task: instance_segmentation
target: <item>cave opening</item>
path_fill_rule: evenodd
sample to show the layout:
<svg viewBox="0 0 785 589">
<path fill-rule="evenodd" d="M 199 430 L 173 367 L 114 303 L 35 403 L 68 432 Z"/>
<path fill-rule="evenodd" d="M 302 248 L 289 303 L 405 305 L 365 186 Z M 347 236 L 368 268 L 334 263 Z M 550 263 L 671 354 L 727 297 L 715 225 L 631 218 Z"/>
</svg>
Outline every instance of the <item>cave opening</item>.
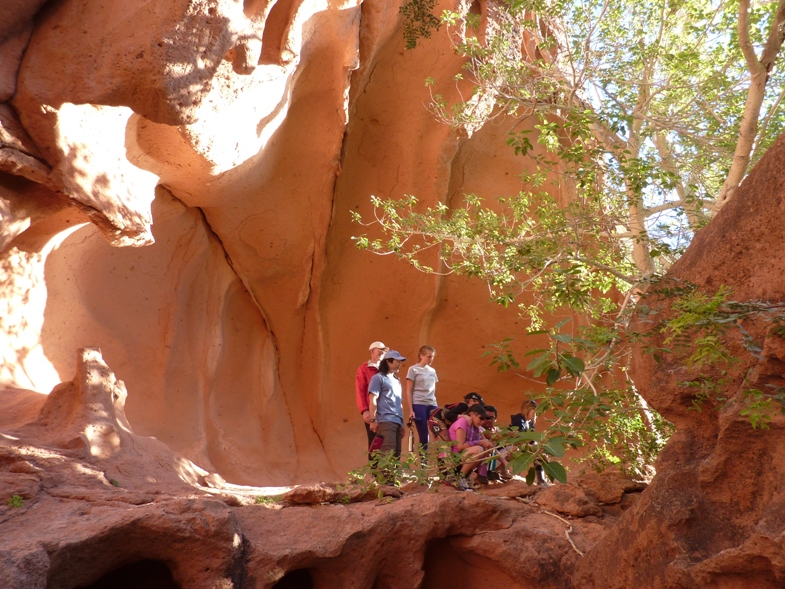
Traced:
<svg viewBox="0 0 785 589">
<path fill-rule="evenodd" d="M 421 589 L 456 589 L 480 587 L 504 587 L 509 589 L 524 587 L 521 581 L 512 578 L 504 572 L 498 563 L 473 553 L 457 550 L 453 542 L 456 538 L 444 538 L 431 541 L 427 547 L 423 563 L 424 577 Z"/>
<path fill-rule="evenodd" d="M 273 587 L 273 589 L 314 589 L 314 584 L 310 572 L 306 569 L 297 569 L 287 572 Z"/>
<path fill-rule="evenodd" d="M 78 587 L 77 589 L 183 589 L 175 581 L 169 568 L 164 562 L 156 560 L 144 560 L 122 566 L 107 574 L 91 585 Z"/>
</svg>

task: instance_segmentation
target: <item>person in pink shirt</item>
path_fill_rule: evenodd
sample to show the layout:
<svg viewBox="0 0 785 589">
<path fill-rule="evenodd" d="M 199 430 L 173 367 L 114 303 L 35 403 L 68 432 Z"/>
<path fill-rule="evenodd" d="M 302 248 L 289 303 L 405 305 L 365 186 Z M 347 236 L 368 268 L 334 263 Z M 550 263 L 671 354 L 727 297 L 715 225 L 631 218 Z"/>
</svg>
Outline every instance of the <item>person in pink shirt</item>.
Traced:
<svg viewBox="0 0 785 589">
<path fill-rule="evenodd" d="M 462 464 L 460 468 L 457 488 L 464 491 L 476 488 L 469 478 L 469 474 L 476 468 L 482 464 L 483 457 L 479 456 L 483 452 L 492 448 L 493 444 L 483 436 L 480 429 L 483 421 L 489 419 L 481 402 L 469 407 L 465 415 L 461 415 L 449 428 L 449 439 L 454 442 L 451 450 L 455 453 L 461 453 Z"/>
<path fill-rule="evenodd" d="M 368 361 L 361 364 L 356 373 L 355 383 L 356 393 L 356 405 L 364 420 L 368 443 L 369 448 L 376 434 L 370 428 L 370 417 L 368 391 L 369 384 L 372 377 L 378 373 L 379 362 L 388 348 L 380 341 L 375 341 L 369 346 L 370 358 Z"/>
</svg>

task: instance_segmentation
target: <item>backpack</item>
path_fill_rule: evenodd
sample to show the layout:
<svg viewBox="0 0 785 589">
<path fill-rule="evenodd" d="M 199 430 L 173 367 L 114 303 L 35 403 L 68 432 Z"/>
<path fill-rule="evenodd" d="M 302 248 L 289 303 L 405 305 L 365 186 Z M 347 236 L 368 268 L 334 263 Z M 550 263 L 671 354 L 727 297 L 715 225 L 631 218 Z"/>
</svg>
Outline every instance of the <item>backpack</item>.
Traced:
<svg viewBox="0 0 785 589">
<path fill-rule="evenodd" d="M 525 420 L 522 414 L 518 413 L 519 414 L 511 415 L 511 428 L 516 428 L 523 432 L 530 431 L 534 431 L 534 423 L 530 420 Z"/>
<path fill-rule="evenodd" d="M 449 428 L 458 416 L 451 411 L 462 403 L 447 404 L 443 407 L 438 409 L 432 413 L 428 420 L 428 427 L 436 440 L 449 441 Z"/>
</svg>

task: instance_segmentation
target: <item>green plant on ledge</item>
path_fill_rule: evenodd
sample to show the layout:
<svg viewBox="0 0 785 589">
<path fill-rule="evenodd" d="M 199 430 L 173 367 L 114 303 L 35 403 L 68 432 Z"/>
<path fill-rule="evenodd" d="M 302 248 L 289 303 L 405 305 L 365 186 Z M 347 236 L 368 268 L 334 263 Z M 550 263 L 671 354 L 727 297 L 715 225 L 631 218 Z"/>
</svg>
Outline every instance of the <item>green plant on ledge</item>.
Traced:
<svg viewBox="0 0 785 589">
<path fill-rule="evenodd" d="M 440 484 L 454 482 L 454 472 L 463 463 L 464 455 L 450 451 L 452 442 L 434 441 L 429 445 L 434 455 L 426 458 L 417 453 L 411 453 L 404 458 L 396 458 L 391 451 L 386 453 L 374 452 L 369 463 L 349 473 L 350 484 L 355 484 L 366 490 L 376 489 L 380 500 L 383 496 L 383 485 L 400 485 L 415 483 L 437 492 Z M 471 457 L 472 462 L 481 458 L 487 465 L 498 457 L 494 453 L 514 448 L 506 457 L 512 474 L 525 476 L 528 484 L 533 484 L 536 474 L 536 465 L 540 464 L 549 480 L 567 483 L 567 473 L 561 462 L 568 446 L 576 448 L 581 444 L 577 438 L 566 436 L 560 427 L 540 432 L 522 432 L 515 429 L 503 429 L 493 440 L 494 448 Z"/>
<path fill-rule="evenodd" d="M 275 496 L 269 496 L 259 495 L 255 497 L 255 504 L 260 505 L 268 505 L 275 504 L 279 501 L 279 497 Z"/>
</svg>

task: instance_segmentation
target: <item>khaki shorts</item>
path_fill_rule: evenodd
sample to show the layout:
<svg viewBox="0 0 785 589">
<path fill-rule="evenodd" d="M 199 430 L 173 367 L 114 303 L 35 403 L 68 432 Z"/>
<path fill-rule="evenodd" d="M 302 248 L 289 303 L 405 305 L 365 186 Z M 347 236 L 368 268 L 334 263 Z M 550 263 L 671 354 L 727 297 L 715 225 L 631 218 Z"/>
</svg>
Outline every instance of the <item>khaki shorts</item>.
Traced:
<svg viewBox="0 0 785 589">
<path fill-rule="evenodd" d="M 401 455 L 402 426 L 394 422 L 378 422 L 376 434 L 382 436 L 384 439 L 379 451 L 383 453 L 389 452 L 390 450 L 394 451 L 396 457 Z"/>
</svg>

